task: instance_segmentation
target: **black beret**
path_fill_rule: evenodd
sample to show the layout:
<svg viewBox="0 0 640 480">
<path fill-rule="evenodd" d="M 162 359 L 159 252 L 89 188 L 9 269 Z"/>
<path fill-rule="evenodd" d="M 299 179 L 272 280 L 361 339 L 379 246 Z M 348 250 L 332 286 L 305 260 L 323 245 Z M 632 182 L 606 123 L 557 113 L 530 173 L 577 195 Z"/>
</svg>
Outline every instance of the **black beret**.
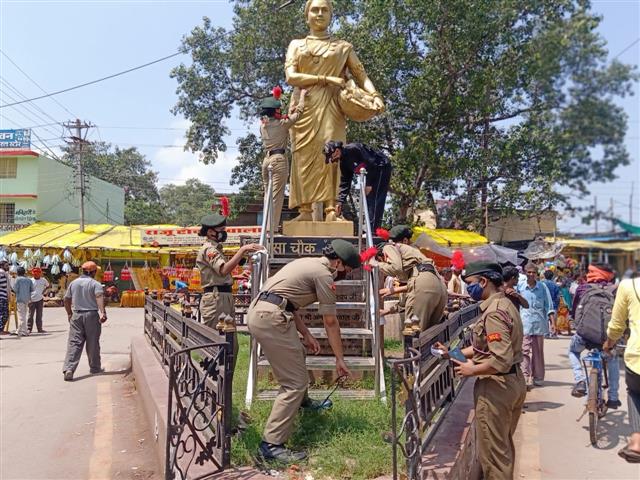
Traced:
<svg viewBox="0 0 640 480">
<path fill-rule="evenodd" d="M 503 274 L 502 268 L 498 263 L 490 262 L 474 262 L 467 265 L 463 276 L 463 280 L 465 280 L 469 277 L 476 275 L 480 275 L 490 273 L 497 273 L 501 275 Z"/>
<path fill-rule="evenodd" d="M 338 257 L 348 266 L 354 269 L 361 267 L 361 262 L 359 253 L 357 249 L 354 245 L 347 241 L 342 239 L 336 239 L 331 242 L 331 246 L 335 252 Z"/>
<path fill-rule="evenodd" d="M 412 229 L 407 225 L 397 225 L 390 229 L 389 234 L 390 238 L 395 241 L 401 240 L 405 238 L 411 239 L 413 235 Z"/>
</svg>

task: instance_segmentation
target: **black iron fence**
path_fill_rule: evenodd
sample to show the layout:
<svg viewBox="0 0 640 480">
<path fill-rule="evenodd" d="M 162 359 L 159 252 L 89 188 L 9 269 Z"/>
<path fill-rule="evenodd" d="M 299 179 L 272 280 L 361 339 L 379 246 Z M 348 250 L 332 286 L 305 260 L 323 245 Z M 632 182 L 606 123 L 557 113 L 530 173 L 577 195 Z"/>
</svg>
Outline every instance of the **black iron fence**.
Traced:
<svg viewBox="0 0 640 480">
<path fill-rule="evenodd" d="M 177 310 L 147 296 L 145 302 L 144 332 L 166 372 L 169 378 L 165 479 L 197 479 L 206 478 L 230 466 L 233 358 L 233 333 L 222 334 L 185 317 Z"/>
<path fill-rule="evenodd" d="M 438 427 L 442 422 L 459 389 L 463 379 L 455 377 L 452 364 L 436 358 L 431 352 L 431 346 L 438 342 L 453 347 L 457 345 L 466 346 L 470 344 L 470 327 L 479 316 L 479 306 L 475 304 L 454 313 L 446 321 L 419 334 L 405 336 L 405 358 L 401 360 L 389 361 L 391 368 L 392 422 L 392 431 L 388 440 L 392 443 L 393 455 L 393 478 L 398 480 L 402 462 L 406 464 L 406 475 L 409 480 L 422 479 L 422 456 L 427 449 Z M 398 415 L 398 403 L 404 403 L 404 415 L 400 419 Z"/>
</svg>

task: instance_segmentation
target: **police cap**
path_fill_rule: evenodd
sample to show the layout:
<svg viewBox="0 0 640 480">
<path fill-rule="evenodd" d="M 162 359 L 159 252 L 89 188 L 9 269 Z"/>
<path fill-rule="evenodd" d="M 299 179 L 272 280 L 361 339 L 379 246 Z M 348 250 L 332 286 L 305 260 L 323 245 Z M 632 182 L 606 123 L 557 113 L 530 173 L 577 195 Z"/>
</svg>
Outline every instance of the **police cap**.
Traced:
<svg viewBox="0 0 640 480">
<path fill-rule="evenodd" d="M 465 274 L 463 276 L 463 280 L 465 280 L 469 277 L 476 275 L 480 275 L 492 273 L 496 273 L 502 276 L 503 272 L 502 267 L 498 263 L 492 262 L 473 262 L 466 266 Z"/>
<path fill-rule="evenodd" d="M 394 241 L 399 241 L 405 238 L 411 239 L 413 232 L 411 228 L 407 225 L 397 225 L 390 229 L 389 234 L 390 238 Z"/>
<path fill-rule="evenodd" d="M 214 214 L 207 215 L 202 218 L 200 224 L 201 222 L 202 227 L 198 235 L 201 236 L 206 236 L 206 231 L 207 233 L 208 228 L 213 228 L 225 225 L 227 218 L 223 215 L 216 213 L 212 213 Z"/>
<path fill-rule="evenodd" d="M 277 109 L 282 107 L 281 101 L 271 96 L 272 97 L 267 97 L 261 100 L 260 107 L 262 109 Z"/>
<path fill-rule="evenodd" d="M 359 268 L 361 265 L 360 257 L 359 253 L 357 249 L 354 245 L 347 241 L 342 239 L 336 239 L 331 242 L 331 246 L 335 252 L 338 257 L 342 260 L 344 264 L 354 269 Z"/>
</svg>

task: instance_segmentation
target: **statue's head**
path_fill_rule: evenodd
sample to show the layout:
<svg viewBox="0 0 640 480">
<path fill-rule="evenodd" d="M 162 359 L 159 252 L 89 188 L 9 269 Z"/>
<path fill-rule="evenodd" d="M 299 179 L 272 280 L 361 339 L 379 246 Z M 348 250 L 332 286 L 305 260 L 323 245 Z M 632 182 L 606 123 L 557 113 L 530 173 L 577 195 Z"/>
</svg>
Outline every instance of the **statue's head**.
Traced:
<svg viewBox="0 0 640 480">
<path fill-rule="evenodd" d="M 331 0 L 307 0 L 304 11 L 306 21 L 310 28 L 317 30 L 326 30 L 329 26 L 331 22 L 333 13 L 333 6 Z"/>
</svg>

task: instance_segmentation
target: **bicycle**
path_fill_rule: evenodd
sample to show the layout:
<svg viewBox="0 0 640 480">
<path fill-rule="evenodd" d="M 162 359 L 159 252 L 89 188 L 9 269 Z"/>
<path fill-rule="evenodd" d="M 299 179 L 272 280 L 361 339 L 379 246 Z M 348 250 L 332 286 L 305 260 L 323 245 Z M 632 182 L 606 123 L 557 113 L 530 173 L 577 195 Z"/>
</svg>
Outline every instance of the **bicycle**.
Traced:
<svg viewBox="0 0 640 480">
<path fill-rule="evenodd" d="M 604 390 L 608 388 L 607 361 L 607 354 L 601 350 L 597 349 L 592 349 L 582 358 L 582 362 L 586 377 L 587 385 L 587 402 L 585 412 L 589 414 L 589 432 L 591 444 L 597 446 L 597 433 L 598 421 L 606 415 L 607 409 L 606 403 L 604 397 Z M 591 368 L 588 368 L 588 363 Z"/>
</svg>

